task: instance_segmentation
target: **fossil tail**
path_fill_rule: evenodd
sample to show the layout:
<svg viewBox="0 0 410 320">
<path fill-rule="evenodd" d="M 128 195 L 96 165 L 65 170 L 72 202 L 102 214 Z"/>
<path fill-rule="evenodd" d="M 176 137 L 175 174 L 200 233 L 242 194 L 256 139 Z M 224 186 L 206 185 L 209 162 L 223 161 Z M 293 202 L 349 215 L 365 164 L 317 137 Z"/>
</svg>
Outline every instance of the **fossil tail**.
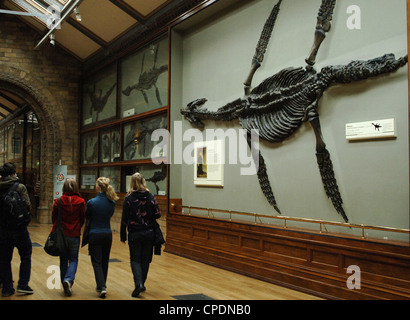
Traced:
<svg viewBox="0 0 410 320">
<path fill-rule="evenodd" d="M 321 151 L 316 153 L 317 161 L 319 168 L 323 184 L 327 195 L 331 200 L 335 209 L 343 218 L 346 223 L 349 221 L 346 215 L 342 206 L 343 201 L 339 192 L 337 183 L 334 174 L 332 162 L 330 158 L 330 154 L 326 148 Z"/>
</svg>

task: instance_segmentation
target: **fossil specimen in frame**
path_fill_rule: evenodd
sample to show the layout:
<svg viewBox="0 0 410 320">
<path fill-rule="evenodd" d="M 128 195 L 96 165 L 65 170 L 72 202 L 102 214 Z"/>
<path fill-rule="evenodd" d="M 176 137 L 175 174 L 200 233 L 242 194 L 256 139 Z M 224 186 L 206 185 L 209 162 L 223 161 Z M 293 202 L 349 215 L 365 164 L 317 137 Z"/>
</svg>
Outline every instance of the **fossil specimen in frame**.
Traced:
<svg viewBox="0 0 410 320">
<path fill-rule="evenodd" d="M 159 76 L 164 72 L 168 71 L 168 65 L 162 65 L 158 67 L 156 65 L 158 57 L 159 44 L 156 44 L 153 48 L 154 58 L 154 62 L 153 67 L 147 70 L 144 70 L 145 62 L 145 56 L 146 52 L 144 51 L 143 55 L 142 60 L 141 72 L 139 76 L 138 82 L 131 86 L 129 86 L 121 92 L 128 97 L 134 89 L 141 92 L 143 96 L 146 103 L 149 104 L 148 97 L 146 91 L 152 88 L 155 88 L 156 97 L 159 104 L 163 107 L 163 103 L 161 100 L 160 93 L 158 88 L 156 84 Z"/>
<path fill-rule="evenodd" d="M 309 121 L 314 131 L 316 139 L 316 155 L 320 173 L 325 191 L 337 212 L 348 222 L 348 218 L 342 205 L 343 201 L 335 177 L 332 162 L 322 135 L 318 110 L 319 102 L 325 90 L 335 84 L 344 84 L 362 80 L 393 72 L 407 64 L 408 59 L 407 55 L 398 59 L 392 54 L 388 54 L 366 61 L 353 61 L 346 65 L 328 66 L 324 67 L 318 72 L 314 69 L 315 59 L 321 44 L 330 28 L 336 0 L 322 0 L 318 15 L 313 46 L 307 58 L 305 67 L 283 69 L 276 74 L 264 80 L 256 88 L 251 89 L 252 79 L 256 71 L 260 67 L 277 18 L 282 0 L 280 0 L 274 7 L 264 26 L 253 58 L 250 72 L 244 84 L 245 95 L 219 108 L 215 111 L 210 111 L 203 107 L 207 99 L 198 99 L 191 102 L 180 111 L 193 125 L 202 128 L 204 127 L 203 120 L 217 120 L 228 121 L 239 119 L 241 126 L 248 131 L 248 145 L 251 146 L 250 132 L 255 129 L 259 131 L 259 137 L 270 142 L 281 142 L 292 135 L 304 122 Z M 268 177 L 264 159 L 259 150 L 259 166 L 257 174 L 262 191 L 270 204 L 280 213 Z"/>
</svg>

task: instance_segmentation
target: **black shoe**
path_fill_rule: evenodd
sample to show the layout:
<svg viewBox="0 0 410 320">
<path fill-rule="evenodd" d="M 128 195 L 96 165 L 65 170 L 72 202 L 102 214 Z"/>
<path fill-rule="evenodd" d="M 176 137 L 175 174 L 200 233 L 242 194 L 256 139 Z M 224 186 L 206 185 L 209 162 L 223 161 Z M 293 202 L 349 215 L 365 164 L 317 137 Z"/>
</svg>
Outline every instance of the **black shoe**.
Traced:
<svg viewBox="0 0 410 320">
<path fill-rule="evenodd" d="M 108 291 L 104 288 L 100 290 L 100 298 L 103 298 L 103 300 L 106 296 L 107 292 Z"/>
<path fill-rule="evenodd" d="M 71 290 L 72 284 L 68 281 L 64 280 L 66 281 L 63 281 L 63 286 L 64 292 L 66 296 L 70 296 L 72 295 L 72 291 Z"/>
<path fill-rule="evenodd" d="M 131 296 L 134 297 L 138 297 L 140 293 L 146 290 L 145 286 L 141 285 L 140 285 L 136 287 Z"/>
<path fill-rule="evenodd" d="M 27 285 L 25 286 L 19 287 L 18 285 L 17 290 L 18 293 L 22 293 L 26 295 L 29 295 L 34 293 L 34 290 L 32 289 Z"/>
<path fill-rule="evenodd" d="M 8 297 L 14 294 L 15 292 L 15 291 L 13 288 L 12 291 L 8 292 L 2 292 L 2 297 Z"/>
</svg>

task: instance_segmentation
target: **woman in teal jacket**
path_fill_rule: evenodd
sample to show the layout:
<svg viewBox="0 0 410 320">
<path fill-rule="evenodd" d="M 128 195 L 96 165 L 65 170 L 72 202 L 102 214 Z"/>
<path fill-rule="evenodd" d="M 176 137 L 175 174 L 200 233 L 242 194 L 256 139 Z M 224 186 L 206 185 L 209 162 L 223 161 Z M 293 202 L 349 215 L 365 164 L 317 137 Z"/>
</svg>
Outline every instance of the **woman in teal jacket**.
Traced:
<svg viewBox="0 0 410 320">
<path fill-rule="evenodd" d="M 96 283 L 96 289 L 99 293 L 101 298 L 105 298 L 107 291 L 106 285 L 110 252 L 112 243 L 112 233 L 110 224 L 110 220 L 114 213 L 115 207 L 115 201 L 119 199 L 113 188 L 110 184 L 110 179 L 105 177 L 99 177 L 96 182 L 96 186 L 97 196 L 87 202 L 87 208 L 85 214 L 89 228 L 89 252 L 94 271 Z"/>
</svg>

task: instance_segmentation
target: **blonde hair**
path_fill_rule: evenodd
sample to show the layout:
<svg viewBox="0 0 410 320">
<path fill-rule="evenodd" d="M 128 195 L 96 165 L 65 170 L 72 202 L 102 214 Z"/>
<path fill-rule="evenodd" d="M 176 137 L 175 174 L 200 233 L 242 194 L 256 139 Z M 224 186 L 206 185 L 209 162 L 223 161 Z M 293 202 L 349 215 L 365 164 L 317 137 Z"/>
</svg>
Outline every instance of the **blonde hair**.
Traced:
<svg viewBox="0 0 410 320">
<path fill-rule="evenodd" d="M 130 187 L 128 194 L 130 194 L 135 191 L 149 191 L 147 192 L 151 191 L 147 188 L 145 179 L 143 175 L 141 173 L 137 172 L 138 173 L 135 173 L 131 176 Z"/>
<path fill-rule="evenodd" d="M 96 184 L 100 187 L 101 191 L 105 193 L 108 199 L 115 201 L 119 199 L 114 189 L 110 184 L 110 179 L 105 177 L 99 177 L 97 180 Z"/>
<path fill-rule="evenodd" d="M 64 183 L 62 189 L 63 193 L 67 193 L 71 194 L 75 193 L 79 193 L 79 190 L 78 185 L 74 179 L 68 178 L 67 178 Z"/>
</svg>

